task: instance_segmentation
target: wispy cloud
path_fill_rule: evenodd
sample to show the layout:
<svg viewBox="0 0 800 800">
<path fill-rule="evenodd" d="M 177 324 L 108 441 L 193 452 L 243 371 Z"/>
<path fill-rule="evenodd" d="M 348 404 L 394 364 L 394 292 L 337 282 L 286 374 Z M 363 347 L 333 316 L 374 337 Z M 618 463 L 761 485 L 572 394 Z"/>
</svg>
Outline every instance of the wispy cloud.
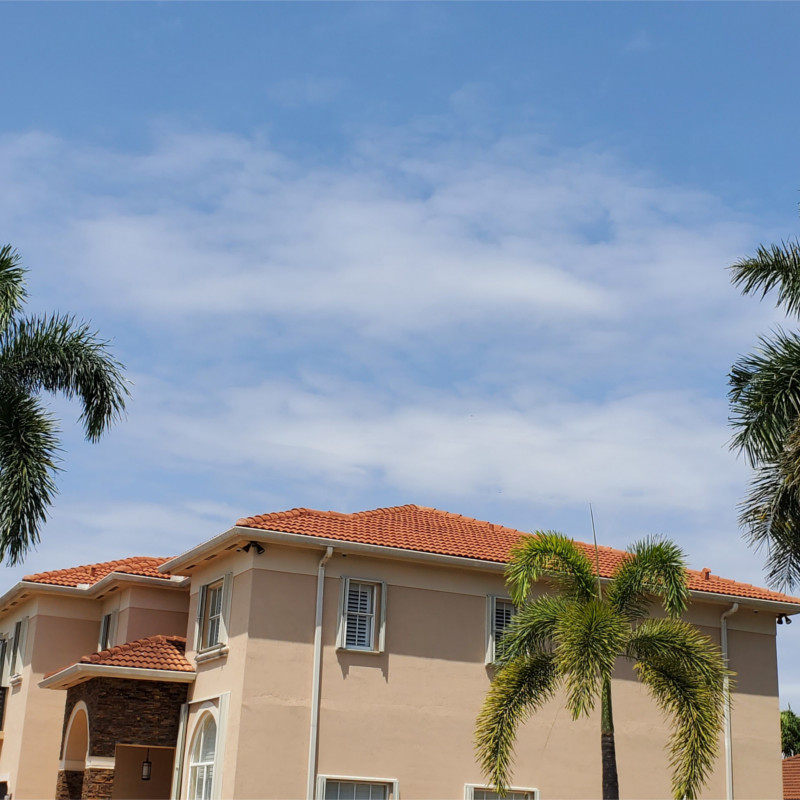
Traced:
<svg viewBox="0 0 800 800">
<path fill-rule="evenodd" d="M 722 268 L 753 244 L 754 227 L 707 194 L 641 173 L 596 148 L 562 149 L 536 136 L 451 139 L 440 134 L 452 121 L 430 120 L 405 129 L 364 131 L 336 164 L 291 158 L 262 137 L 162 129 L 146 151 L 122 152 L 83 147 L 35 132 L 0 140 L 0 176 L 7 190 L 0 205 L 2 227 L 24 251 L 39 302 L 91 313 L 104 331 L 116 332 L 136 385 L 129 419 L 108 441 L 110 466 L 98 478 L 88 457 L 79 466 L 105 487 L 119 473 L 137 477 L 83 523 L 70 511 L 53 521 L 86 543 L 105 525 L 128 551 L 138 525 L 119 522 L 138 516 L 147 529 L 179 529 L 181 519 L 194 519 L 188 537 L 222 521 L 222 515 L 184 511 L 206 496 L 237 515 L 318 500 L 353 509 L 398 496 L 487 516 L 504 507 L 527 510 L 521 527 L 556 527 L 589 497 L 601 498 L 608 514 L 636 521 L 661 517 L 680 539 L 711 518 L 728 520 L 724 535 L 736 539 L 733 506 L 743 484 L 743 470 L 726 449 L 725 370 L 737 351 L 747 346 L 769 311 L 739 299 Z M 93 502 L 89 486 L 82 497 L 68 496 L 59 510 Z"/>
</svg>

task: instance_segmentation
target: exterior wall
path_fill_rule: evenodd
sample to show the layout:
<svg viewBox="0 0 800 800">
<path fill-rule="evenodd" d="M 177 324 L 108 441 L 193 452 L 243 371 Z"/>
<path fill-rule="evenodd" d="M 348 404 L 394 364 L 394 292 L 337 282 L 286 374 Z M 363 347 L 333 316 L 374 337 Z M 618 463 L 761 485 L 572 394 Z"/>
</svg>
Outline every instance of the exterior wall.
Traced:
<svg viewBox="0 0 800 800">
<path fill-rule="evenodd" d="M 461 798 L 466 783 L 485 783 L 474 758 L 474 722 L 490 684 L 492 669 L 485 666 L 487 594 L 505 595 L 502 573 L 415 564 L 337 553 L 327 565 L 323 627 L 322 698 L 319 726 L 318 774 L 397 779 L 403 798 Z M 239 565 L 232 601 L 239 615 L 243 601 L 250 603 L 245 635 L 233 635 L 227 660 L 201 664 L 193 698 L 231 691 L 231 707 L 240 713 L 228 715 L 222 796 L 292 798 L 305 796 L 310 714 L 316 578 L 321 550 L 269 546 L 264 554 Z M 731 667 L 739 673 L 734 700 L 733 721 L 736 797 L 741 799 L 781 795 L 774 615 L 743 609 L 729 619 Z M 558 697 L 519 729 L 514 784 L 540 790 L 542 798 L 596 797 L 601 780 L 599 716 L 572 721 Z M 621 797 L 659 798 L 671 795 L 667 748 L 670 728 L 628 664 L 620 664 L 613 685 Z M 335 640 L 341 575 L 387 582 L 386 652 L 379 654 L 338 651 Z M 719 618 L 726 604 L 696 603 L 687 618 L 719 640 Z M 703 797 L 723 797 L 726 789 L 722 756 Z M 226 559 L 214 569 L 224 573 Z M 232 626 L 240 632 L 241 619 Z"/>
<path fill-rule="evenodd" d="M 83 791 L 84 771 L 66 770 L 59 770 L 56 791 L 56 800 L 80 800 Z"/>
<path fill-rule="evenodd" d="M 69 665 L 97 648 L 101 617 L 124 603 L 126 610 L 145 635 L 164 633 L 186 634 L 186 617 L 187 591 L 134 585 L 132 592 L 126 589 L 111 593 L 101 600 L 53 594 L 30 597 L 0 620 L 0 633 L 12 633 L 17 619 L 28 617 L 28 628 L 23 657 L 22 682 L 9 690 L 0 758 L 0 780 L 8 780 L 10 792 L 19 800 L 52 796 L 58 778 L 62 728 L 65 709 L 66 692 L 40 688 L 38 684 L 45 674 Z"/>
<path fill-rule="evenodd" d="M 196 655 L 195 630 L 198 602 L 201 587 L 232 573 L 231 603 L 228 624 L 227 654 L 213 660 L 199 663 L 196 667 L 197 675 L 189 694 L 186 745 L 187 756 L 184 760 L 182 783 L 184 794 L 188 783 L 189 754 L 196 725 L 204 712 L 210 709 L 218 723 L 218 735 L 222 737 L 221 751 L 216 769 L 220 797 L 236 797 L 235 784 L 238 779 L 239 745 L 242 731 L 241 718 L 246 712 L 243 708 L 246 700 L 243 690 L 247 665 L 259 669 L 250 663 L 251 655 L 248 648 L 248 630 L 254 613 L 258 614 L 258 601 L 252 599 L 253 563 L 258 556 L 254 552 L 233 552 L 218 559 L 192 576 L 186 656 L 192 662 Z M 263 737 L 258 759 L 264 759 Z"/>
<path fill-rule="evenodd" d="M 77 703 L 83 701 L 88 709 L 89 733 L 89 757 L 114 758 L 118 744 L 158 747 L 174 747 L 178 737 L 180 709 L 186 698 L 188 684 L 112 678 L 95 678 L 68 689 L 62 730 L 65 734 L 71 713 Z"/>
<path fill-rule="evenodd" d="M 112 799 L 117 800 L 162 800 L 170 796 L 174 755 L 174 748 L 152 748 L 148 749 L 140 747 L 118 746 L 116 752 Z M 148 782 L 141 779 L 142 764 L 148 753 L 152 768 L 151 778 Z"/>
<path fill-rule="evenodd" d="M 161 589 L 157 587 L 133 585 L 118 593 L 119 597 L 110 596 L 103 610 L 103 614 L 118 611 L 117 626 L 114 645 L 159 634 L 186 636 L 188 616 L 188 605 L 187 592 L 173 589 Z"/>
<path fill-rule="evenodd" d="M 21 606 L 18 612 L 3 619 L 0 630 L 12 632 L 17 618 L 25 616 L 29 617 L 21 684 L 10 689 L 6 717 L 4 746 L 0 754 L 0 774 L 8 776 L 9 789 L 17 799 L 51 797 L 57 778 L 60 749 L 61 720 L 64 712 L 64 693 L 39 689 L 38 683 L 46 673 L 73 662 L 82 655 L 96 649 L 98 622 L 91 601 L 75 598 L 58 598 L 49 596 L 29 600 Z"/>
</svg>

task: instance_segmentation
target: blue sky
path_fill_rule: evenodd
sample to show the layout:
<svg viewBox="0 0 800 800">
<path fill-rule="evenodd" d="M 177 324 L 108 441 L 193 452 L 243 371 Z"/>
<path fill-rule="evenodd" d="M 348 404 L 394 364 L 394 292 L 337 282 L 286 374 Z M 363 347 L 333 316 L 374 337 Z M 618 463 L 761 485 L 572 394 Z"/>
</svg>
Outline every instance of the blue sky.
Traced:
<svg viewBox="0 0 800 800">
<path fill-rule="evenodd" d="M 593 502 L 602 542 L 619 547 L 646 533 L 660 532 L 682 543 L 694 567 L 762 584 L 762 559 L 741 541 L 734 508 L 746 489 L 747 468 L 727 450 L 726 374 L 733 360 L 779 320 L 770 306 L 737 295 L 724 268 L 760 243 L 796 234 L 800 182 L 796 170 L 799 7 L 793 4 L 5 4 L 0 5 L 0 25 L 7 34 L 0 55 L 0 240 L 14 243 L 30 270 L 31 309 L 73 311 L 110 338 L 133 383 L 128 418 L 96 447 L 81 442 L 76 408 L 58 399 L 51 405 L 63 419 L 65 472 L 43 543 L 22 570 L 4 570 L 8 583 L 31 571 L 133 554 L 173 554 L 228 527 L 239 516 L 299 506 L 351 511 L 414 501 L 524 529 L 553 528 L 589 538 L 588 502 Z M 780 629 L 782 699 L 800 706 L 797 638 Z"/>
</svg>

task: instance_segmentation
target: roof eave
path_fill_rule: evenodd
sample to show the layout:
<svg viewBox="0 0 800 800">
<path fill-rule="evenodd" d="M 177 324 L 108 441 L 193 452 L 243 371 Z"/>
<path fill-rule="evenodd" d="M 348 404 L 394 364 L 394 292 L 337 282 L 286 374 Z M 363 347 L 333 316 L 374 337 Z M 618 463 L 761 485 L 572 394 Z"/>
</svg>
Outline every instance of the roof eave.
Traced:
<svg viewBox="0 0 800 800">
<path fill-rule="evenodd" d="M 333 547 L 338 550 L 353 553 L 360 553 L 395 559 L 427 562 L 463 568 L 503 572 L 506 566 L 505 562 L 495 562 L 486 560 L 356 542 L 309 535 L 241 526 L 235 526 L 166 562 L 158 569 L 165 571 L 190 570 L 219 552 L 228 548 L 231 542 L 238 540 L 251 541 L 262 543 L 289 543 L 304 547 Z M 731 594 L 690 589 L 690 595 L 697 600 L 720 604 L 737 602 L 741 605 L 773 611 L 777 613 L 791 615 L 800 613 L 800 604 Z M 605 583 L 609 578 L 601 578 Z"/>
<path fill-rule="evenodd" d="M 40 688 L 55 689 L 66 689 L 86 680 L 98 677 L 108 677 L 132 680 L 144 680 L 158 682 L 169 682 L 190 683 L 195 680 L 196 673 L 192 671 L 153 669 L 128 667 L 78 662 L 45 678 L 38 683 Z"/>
<path fill-rule="evenodd" d="M 233 541 L 239 540 L 263 543 L 288 543 L 303 547 L 333 547 L 341 551 L 374 555 L 392 559 L 431 562 L 457 567 L 504 572 L 506 563 L 500 562 L 393 547 L 273 530 L 235 526 L 225 532 L 178 556 L 158 568 L 165 571 L 183 570 L 187 572 L 223 549 Z"/>
<path fill-rule="evenodd" d="M 87 587 L 83 585 L 69 586 L 22 580 L 13 586 L 0 597 L 0 617 L 7 612 L 11 603 L 19 596 L 25 593 L 65 595 L 77 597 L 92 598 L 106 591 L 115 583 L 122 584 L 127 583 L 154 586 L 166 589 L 183 589 L 191 582 L 187 576 L 172 576 L 168 579 L 163 577 L 145 576 L 119 572 L 111 572 L 99 581 Z"/>
</svg>

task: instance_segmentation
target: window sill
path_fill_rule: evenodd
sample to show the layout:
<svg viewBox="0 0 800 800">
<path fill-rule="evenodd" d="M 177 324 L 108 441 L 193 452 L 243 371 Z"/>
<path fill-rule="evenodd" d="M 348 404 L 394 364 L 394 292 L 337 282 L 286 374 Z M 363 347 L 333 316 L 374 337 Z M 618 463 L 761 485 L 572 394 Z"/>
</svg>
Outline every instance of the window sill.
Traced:
<svg viewBox="0 0 800 800">
<path fill-rule="evenodd" d="M 196 654 L 195 659 L 196 664 L 199 664 L 226 657 L 228 655 L 229 649 L 226 644 L 219 644 L 201 651 Z"/>
<path fill-rule="evenodd" d="M 9 677 L 9 687 L 16 687 L 22 684 L 23 679 L 21 674 L 16 674 Z"/>
<path fill-rule="evenodd" d="M 341 646 L 337 648 L 337 652 L 344 653 L 360 654 L 369 655 L 382 655 L 384 651 L 378 650 L 368 650 L 356 648 L 350 648 Z"/>
</svg>

